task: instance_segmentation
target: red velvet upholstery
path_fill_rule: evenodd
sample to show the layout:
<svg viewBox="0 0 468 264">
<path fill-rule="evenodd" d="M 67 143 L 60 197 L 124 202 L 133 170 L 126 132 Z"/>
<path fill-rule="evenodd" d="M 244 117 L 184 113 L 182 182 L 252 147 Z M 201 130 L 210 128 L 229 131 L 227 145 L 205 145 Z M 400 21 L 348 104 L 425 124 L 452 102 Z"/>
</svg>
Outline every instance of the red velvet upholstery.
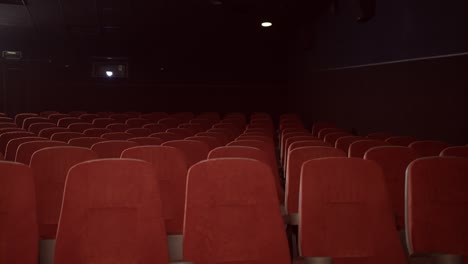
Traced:
<svg viewBox="0 0 468 264">
<path fill-rule="evenodd" d="M 83 115 L 88 113 L 85 111 L 72 111 L 68 113 L 70 116 L 75 117 L 81 117 L 79 116 Z"/>
<path fill-rule="evenodd" d="M 349 136 L 353 136 L 347 132 L 333 132 L 335 133 L 330 133 L 325 136 L 323 140 L 328 143 L 332 145 L 333 146 L 335 146 L 337 140 L 342 137 Z"/>
<path fill-rule="evenodd" d="M 326 136 L 327 135 L 333 133 L 342 132 L 346 132 L 341 129 L 337 128 L 324 128 L 320 130 L 318 134 L 318 138 L 321 138 L 319 139 L 324 140 Z"/>
<path fill-rule="evenodd" d="M 364 139 L 366 140 L 361 140 L 353 142 L 350 146 L 349 148 L 348 155 L 349 157 L 360 158 L 364 158 L 365 153 L 370 149 L 374 147 L 383 146 L 387 146 L 390 144 L 386 142 L 380 140 Z"/>
<path fill-rule="evenodd" d="M 109 118 L 114 120 L 113 124 L 114 123 L 125 123 L 127 119 L 131 118 L 128 115 L 124 114 L 113 114 L 108 117 Z"/>
<path fill-rule="evenodd" d="M 62 203 L 64 186 L 67 174 L 70 168 L 75 165 L 82 162 L 99 158 L 96 153 L 86 148 L 68 147 L 52 147 L 50 148 L 44 148 L 35 152 L 32 156 L 30 166 L 33 170 L 35 182 L 36 192 L 37 210 L 39 229 L 39 234 L 42 239 L 55 239 L 57 228 Z"/>
<path fill-rule="evenodd" d="M 254 147 L 240 146 L 227 146 L 225 147 L 220 147 L 213 150 L 208 154 L 208 159 L 227 158 L 247 158 L 257 160 L 262 162 L 266 164 L 271 168 L 275 183 L 278 195 L 279 201 L 282 203 L 284 199 L 284 192 L 281 185 L 280 180 L 278 173 L 278 169 L 275 165 L 271 160 L 267 152 L 260 149 Z"/>
<path fill-rule="evenodd" d="M 60 132 L 58 133 L 54 133 L 51 138 L 51 140 L 56 141 L 66 142 L 66 144 L 70 140 L 74 138 L 77 138 L 84 137 L 84 134 L 77 132 Z"/>
<path fill-rule="evenodd" d="M 297 136 L 289 137 L 285 138 L 284 148 L 282 157 L 282 161 L 283 165 L 286 164 L 289 152 L 288 154 L 288 152 L 290 145 L 296 142 L 303 141 L 319 140 L 319 138 L 315 137 L 314 137 L 309 134 L 310 135 L 302 136 Z"/>
<path fill-rule="evenodd" d="M 391 144 L 392 145 L 398 146 L 402 146 L 406 147 L 410 145 L 412 143 L 418 141 L 417 139 L 413 137 L 403 136 L 396 136 L 394 137 L 390 137 L 385 140 L 387 142 Z"/>
<path fill-rule="evenodd" d="M 468 146 L 458 146 L 456 147 L 449 147 L 445 149 L 441 152 L 440 156 L 445 157 L 463 157 L 468 158 Z"/>
<path fill-rule="evenodd" d="M 430 157 L 417 160 L 410 164 L 407 171 L 407 234 L 410 253 L 430 252 L 437 253 L 464 255 L 466 261 L 468 254 L 468 159 L 451 157 L 450 158 L 438 157 Z"/>
<path fill-rule="evenodd" d="M 303 166 L 301 181 L 299 244 L 303 256 L 310 257 L 317 257 L 322 256 L 333 257 L 333 264 L 402 264 L 407 263 L 394 222 L 393 214 L 388 196 L 382 171 L 376 162 L 353 158 L 326 158 L 306 162 Z"/>
<path fill-rule="evenodd" d="M 435 156 L 439 156 L 442 151 L 447 148 L 451 146 L 450 145 L 444 142 L 438 141 L 417 141 L 412 143 L 408 146 L 416 150 L 421 156 L 426 157 Z"/>
<path fill-rule="evenodd" d="M 288 133 L 283 133 L 280 140 L 280 156 L 282 161 L 284 161 L 285 157 L 285 156 L 287 153 L 286 141 L 290 138 L 295 137 L 308 137 L 318 139 L 315 137 L 313 137 L 311 133 L 307 132 L 292 132 Z"/>
<path fill-rule="evenodd" d="M 253 136 L 268 137 L 272 139 L 273 139 L 273 133 L 265 131 L 247 130 L 245 130 L 241 136 Z"/>
<path fill-rule="evenodd" d="M 234 141 L 226 145 L 229 146 L 243 146 L 254 147 L 264 151 L 269 155 L 271 162 L 271 166 L 275 168 L 278 168 L 278 163 L 276 157 L 276 153 L 274 144 L 272 143 L 256 140 L 237 140 L 239 141 Z"/>
<path fill-rule="evenodd" d="M 46 128 L 41 130 L 39 134 L 40 137 L 49 138 L 49 139 L 51 138 L 53 134 L 61 132 L 71 132 L 68 128 L 56 127 L 52 127 L 50 128 Z"/>
<path fill-rule="evenodd" d="M 207 132 L 214 132 L 221 133 L 227 136 L 229 141 L 235 140 L 234 139 L 238 136 L 239 136 L 241 132 L 233 130 L 226 128 L 212 128 L 206 131 Z"/>
<path fill-rule="evenodd" d="M 187 192 L 184 229 L 184 258 L 190 262 L 207 264 L 227 263 L 290 264 L 290 258 L 283 221 L 270 168 L 262 162 L 250 159 L 228 158 L 230 159 L 217 159 L 205 161 L 195 165 L 189 171 L 187 183 Z"/>
<path fill-rule="evenodd" d="M 315 139 L 317 140 L 308 140 L 298 141 L 292 140 L 292 142 L 289 146 L 287 151 L 288 155 L 286 155 L 286 157 L 290 155 L 288 154 L 293 150 L 302 147 L 333 147 L 333 146 L 321 140 Z M 286 158 L 283 164 L 283 168 L 285 172 L 287 169 L 288 164 L 287 163 L 287 158 Z"/>
<path fill-rule="evenodd" d="M 92 123 L 94 119 L 100 118 L 101 116 L 102 115 L 94 114 L 83 114 L 79 116 L 80 119 L 86 122 Z"/>
<path fill-rule="evenodd" d="M 196 118 L 189 121 L 189 123 L 194 124 L 201 125 L 205 131 L 212 127 L 218 120 L 213 120 L 200 118 Z"/>
<path fill-rule="evenodd" d="M 187 167 L 190 167 L 198 162 L 206 159 L 210 150 L 208 145 L 203 142 L 191 140 L 175 140 L 173 141 L 169 141 L 162 144 L 162 146 L 167 146 L 176 148 L 183 152 L 187 163 Z"/>
<path fill-rule="evenodd" d="M 70 117 L 70 115 L 69 114 L 57 113 L 58 114 L 53 114 L 49 115 L 48 119 L 53 122 L 55 123 L 53 124 L 57 124 L 58 122 L 61 118 Z"/>
<path fill-rule="evenodd" d="M 168 128 L 175 128 L 181 123 L 182 123 L 181 121 L 175 118 L 169 117 L 161 119 L 156 123 L 163 125 L 164 125 Z"/>
<path fill-rule="evenodd" d="M 31 159 L 33 155 L 35 152 L 44 148 L 53 147 L 64 146 L 68 146 L 68 144 L 63 142 L 55 141 L 48 141 L 40 140 L 38 141 L 31 141 L 20 144 L 17 151 L 15 161 L 21 163 L 28 165 L 30 165 Z"/>
<path fill-rule="evenodd" d="M 83 133 L 85 136 L 90 137 L 100 137 L 104 134 L 113 132 L 109 129 L 103 128 L 89 128 L 91 129 L 86 129 Z"/>
<path fill-rule="evenodd" d="M 93 145 L 100 142 L 106 141 L 108 140 L 98 137 L 80 137 L 82 138 L 78 138 L 70 139 L 71 140 L 67 143 L 71 146 L 88 148 L 90 149 Z"/>
<path fill-rule="evenodd" d="M 30 130 L 29 129 L 32 124 L 39 123 L 54 123 L 48 119 L 49 118 L 41 117 L 36 116 L 37 117 L 32 117 L 26 118 L 23 122 L 22 128 L 26 130 Z"/>
<path fill-rule="evenodd" d="M 309 160 L 322 158 L 333 157 L 346 157 L 346 153 L 341 150 L 330 147 L 303 147 L 292 150 L 288 157 L 288 166 L 286 172 L 286 191 L 285 195 L 286 199 L 286 209 L 289 214 L 294 214 L 298 213 L 300 177 L 302 167 L 304 162 Z"/>
<path fill-rule="evenodd" d="M 35 134 L 30 132 L 22 131 L 18 131 L 14 132 L 10 132 L 4 133 L 0 135 L 0 152 L 4 154 L 5 154 L 6 148 L 9 141 L 13 139 L 25 137 L 30 137 L 35 136 Z"/>
<path fill-rule="evenodd" d="M 166 146 L 146 146 L 142 147 L 136 147 L 125 150 L 122 154 L 122 158 L 140 159 L 151 163 L 155 171 L 155 176 L 161 187 L 162 213 L 165 221 L 166 231 L 170 234 L 182 234 L 183 226 L 185 203 L 186 180 L 188 167 L 183 152 L 175 148 Z"/>
<path fill-rule="evenodd" d="M 151 129 L 152 133 L 164 132 L 168 129 L 167 126 L 160 124 L 147 124 L 142 127 L 144 128 Z"/>
<path fill-rule="evenodd" d="M 28 131 L 33 133 L 37 135 L 39 135 L 42 130 L 44 129 L 56 127 L 56 124 L 52 123 L 49 123 L 45 122 L 43 123 L 37 123 L 31 124 Z"/>
<path fill-rule="evenodd" d="M 125 124 L 126 124 L 131 128 L 142 128 L 144 125 L 152 123 L 152 121 L 142 118 L 131 118 L 127 120 L 126 120 Z"/>
<path fill-rule="evenodd" d="M 81 122 L 77 123 L 69 124 L 68 129 L 73 132 L 83 133 L 86 129 L 93 128 L 93 125 L 90 123 L 86 123 Z"/>
<path fill-rule="evenodd" d="M 209 128 L 205 128 L 204 125 L 200 124 L 192 123 L 184 123 L 179 125 L 178 128 L 182 128 L 189 129 L 194 134 L 199 133 L 204 131 Z"/>
<path fill-rule="evenodd" d="M 210 150 L 214 149 L 215 148 L 223 146 L 223 145 L 216 137 L 208 136 L 191 136 L 193 137 L 188 137 L 184 139 L 187 140 L 193 140 L 203 142 L 208 145 Z"/>
<path fill-rule="evenodd" d="M 38 117 L 38 114 L 34 113 L 21 113 L 16 115 L 14 120 L 18 127 L 22 128 L 24 120 L 30 117 Z"/>
<path fill-rule="evenodd" d="M 318 137 L 321 130 L 325 128 L 333 128 L 337 127 L 333 124 L 328 122 L 315 122 L 312 127 L 312 134 L 313 136 Z"/>
<path fill-rule="evenodd" d="M 195 134 L 196 132 L 190 129 L 186 128 L 169 128 L 169 129 L 165 131 L 169 133 L 173 133 L 177 135 L 178 135 L 179 138 L 182 138 L 189 137 Z"/>
<path fill-rule="evenodd" d="M 47 119 L 50 115 L 54 114 L 58 114 L 60 112 L 49 110 L 51 111 L 43 111 L 39 113 L 41 114 L 38 114 L 42 117 L 46 117 Z"/>
<path fill-rule="evenodd" d="M 141 115 L 141 117 L 152 121 L 153 122 L 157 122 L 162 119 L 168 117 L 168 114 L 163 112 L 154 112 L 150 113 Z"/>
<path fill-rule="evenodd" d="M 148 146 L 153 145 L 151 146 L 157 145 L 161 145 L 164 141 L 161 139 L 154 137 L 134 137 L 136 138 L 131 138 L 127 140 L 129 141 L 136 142 L 138 145 L 143 146 Z"/>
<path fill-rule="evenodd" d="M 392 137 L 392 133 L 388 132 L 377 132 L 375 133 L 371 133 L 366 136 L 366 138 L 374 140 L 379 140 L 384 141 L 389 138 Z"/>
<path fill-rule="evenodd" d="M 219 132 L 200 132 L 202 133 L 198 133 L 194 136 L 206 136 L 213 137 L 217 138 L 222 145 L 225 145 L 229 143 L 230 142 L 229 137 L 229 136 Z"/>
<path fill-rule="evenodd" d="M 165 230 L 161 212 L 161 206 L 159 186 L 150 163 L 134 160 L 112 159 L 91 161 L 76 165 L 69 171 L 65 186 L 64 197 L 57 235 L 54 264 L 112 263 L 168 264 L 168 253 Z"/>
<path fill-rule="evenodd" d="M 133 135 L 133 137 L 146 137 L 153 133 L 152 132 L 150 129 L 142 128 L 131 128 L 125 131 L 125 132 L 129 134 Z"/>
<path fill-rule="evenodd" d="M 202 119 L 213 120 L 211 121 L 216 122 L 220 120 L 220 114 L 216 112 L 205 112 L 198 115 L 197 115 L 195 119 Z"/>
<path fill-rule="evenodd" d="M 241 134 L 237 139 L 236 137 L 236 141 L 241 140 L 256 140 L 263 141 L 269 143 L 274 144 L 274 141 L 272 137 L 266 136 L 259 136 L 247 135 Z"/>
<path fill-rule="evenodd" d="M 390 200 L 392 204 L 394 214 L 396 215 L 398 229 L 403 229 L 405 226 L 405 188 L 406 170 L 409 164 L 420 157 L 416 151 L 408 147 L 390 146 L 383 146 L 381 147 L 375 147 L 366 152 L 364 159 L 368 160 L 372 160 L 379 164 L 383 170 L 384 175 L 388 192 L 390 196 Z"/>
<path fill-rule="evenodd" d="M 106 128 L 107 129 L 111 130 L 113 132 L 124 132 L 130 128 L 127 124 L 119 123 L 114 123 L 107 125 Z"/>
<path fill-rule="evenodd" d="M 124 150 L 129 148 L 138 146 L 139 145 L 135 142 L 128 141 L 124 140 L 109 140 L 111 141 L 106 141 L 95 143 L 97 144 L 92 145 L 91 150 L 95 151 L 98 154 L 99 158 L 119 158 Z"/>
<path fill-rule="evenodd" d="M 114 119 L 110 118 L 97 118 L 92 121 L 92 123 L 93 127 L 98 128 L 105 128 L 109 125 L 118 122 Z"/>
<path fill-rule="evenodd" d="M 34 189 L 34 179 L 31 171 L 29 167 L 16 163 L 0 161 L 0 262 L 5 264 L 9 263 L 20 264 L 38 264 L 38 241 L 36 215 L 36 205 Z"/>
<path fill-rule="evenodd" d="M 154 133 L 150 135 L 150 137 L 154 137 L 159 138 L 166 142 L 166 141 L 177 140 L 181 139 L 182 138 L 178 135 L 173 133 L 165 132 L 157 132 L 159 133 Z"/>
<path fill-rule="evenodd" d="M 102 138 L 109 140 L 126 140 L 130 138 L 135 137 L 134 135 L 124 132 L 109 132 L 111 133 L 106 133 L 101 135 Z"/>
<path fill-rule="evenodd" d="M 22 143 L 34 141 L 40 141 L 47 140 L 49 139 L 38 137 L 23 137 L 19 138 L 13 139 L 8 142 L 7 147 L 5 153 L 5 159 L 9 161 L 15 161 L 16 156 L 18 148 Z"/>
<path fill-rule="evenodd" d="M 62 127 L 66 128 L 70 127 L 68 126 L 75 123 L 81 123 L 84 121 L 76 117 L 66 117 L 64 118 L 60 118 L 62 119 L 58 120 L 57 125 L 58 127 Z"/>
<path fill-rule="evenodd" d="M 7 128 L 17 128 L 17 124 L 15 123 L 11 123 L 1 122 L 0 120 L 0 129 Z"/>
<path fill-rule="evenodd" d="M 346 153 L 350 152 L 349 151 L 349 146 L 353 143 L 360 140 L 365 140 L 365 138 L 358 136 L 345 136 L 347 137 L 342 137 L 338 139 L 335 143 L 335 148 L 341 149 L 342 150 Z"/>
</svg>

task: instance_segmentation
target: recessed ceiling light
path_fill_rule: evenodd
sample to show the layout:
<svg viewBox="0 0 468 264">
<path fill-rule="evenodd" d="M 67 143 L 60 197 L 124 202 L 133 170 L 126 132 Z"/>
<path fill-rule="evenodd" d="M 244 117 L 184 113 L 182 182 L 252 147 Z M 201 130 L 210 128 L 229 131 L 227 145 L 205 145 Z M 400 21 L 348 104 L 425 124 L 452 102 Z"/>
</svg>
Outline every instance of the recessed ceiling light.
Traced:
<svg viewBox="0 0 468 264">
<path fill-rule="evenodd" d="M 114 73 L 111 71 L 106 71 L 106 75 L 109 77 L 112 77 Z"/>
<path fill-rule="evenodd" d="M 261 26 L 266 28 L 267 27 L 271 27 L 273 24 L 270 22 L 263 22 L 262 21 Z"/>
</svg>

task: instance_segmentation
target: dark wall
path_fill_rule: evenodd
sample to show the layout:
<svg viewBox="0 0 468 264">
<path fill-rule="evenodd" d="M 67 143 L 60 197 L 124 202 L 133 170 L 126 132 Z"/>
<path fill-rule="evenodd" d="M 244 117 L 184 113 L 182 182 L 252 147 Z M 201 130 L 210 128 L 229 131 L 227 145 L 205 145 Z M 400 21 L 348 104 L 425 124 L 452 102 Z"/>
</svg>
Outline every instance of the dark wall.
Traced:
<svg viewBox="0 0 468 264">
<path fill-rule="evenodd" d="M 290 105 L 304 116 L 309 123 L 315 120 L 326 120 L 335 121 L 339 127 L 348 129 L 355 128 L 360 134 L 365 135 L 370 132 L 388 131 L 398 135 L 409 135 L 418 137 L 422 139 L 434 139 L 445 140 L 454 144 L 468 144 L 468 76 L 466 71 L 468 67 L 468 55 L 459 57 L 417 61 L 351 69 L 312 72 L 302 79 L 298 79 L 290 93 Z"/>
</svg>

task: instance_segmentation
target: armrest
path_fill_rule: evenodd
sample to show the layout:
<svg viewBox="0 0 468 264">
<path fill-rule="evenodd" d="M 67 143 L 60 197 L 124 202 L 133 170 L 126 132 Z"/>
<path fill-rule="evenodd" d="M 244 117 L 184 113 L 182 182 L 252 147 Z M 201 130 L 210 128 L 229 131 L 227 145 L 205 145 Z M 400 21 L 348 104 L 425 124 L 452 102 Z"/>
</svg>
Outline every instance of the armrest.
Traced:
<svg viewBox="0 0 468 264">
<path fill-rule="evenodd" d="M 333 264 L 333 258 L 329 257 L 299 257 L 293 260 L 293 264 Z"/>
<path fill-rule="evenodd" d="M 179 260 L 183 260 L 183 235 L 168 235 L 167 238 L 169 257 L 170 261 L 175 261 L 170 263 L 182 264 L 186 264 L 187 263 Z M 177 262 L 177 261 L 181 261 L 179 262 L 181 263 Z"/>
</svg>

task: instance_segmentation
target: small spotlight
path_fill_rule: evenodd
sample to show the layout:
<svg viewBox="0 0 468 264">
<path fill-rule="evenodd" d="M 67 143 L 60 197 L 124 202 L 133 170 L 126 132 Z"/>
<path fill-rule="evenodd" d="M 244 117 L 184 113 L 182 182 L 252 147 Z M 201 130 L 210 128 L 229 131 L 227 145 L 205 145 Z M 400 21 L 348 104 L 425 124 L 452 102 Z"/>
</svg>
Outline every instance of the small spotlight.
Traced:
<svg viewBox="0 0 468 264">
<path fill-rule="evenodd" d="M 111 77 L 115 74 L 111 71 L 106 71 L 106 75 L 109 77 Z"/>
<path fill-rule="evenodd" d="M 271 27 L 273 24 L 270 22 L 262 22 L 261 25 L 263 27 L 268 28 L 266 27 Z"/>
</svg>

